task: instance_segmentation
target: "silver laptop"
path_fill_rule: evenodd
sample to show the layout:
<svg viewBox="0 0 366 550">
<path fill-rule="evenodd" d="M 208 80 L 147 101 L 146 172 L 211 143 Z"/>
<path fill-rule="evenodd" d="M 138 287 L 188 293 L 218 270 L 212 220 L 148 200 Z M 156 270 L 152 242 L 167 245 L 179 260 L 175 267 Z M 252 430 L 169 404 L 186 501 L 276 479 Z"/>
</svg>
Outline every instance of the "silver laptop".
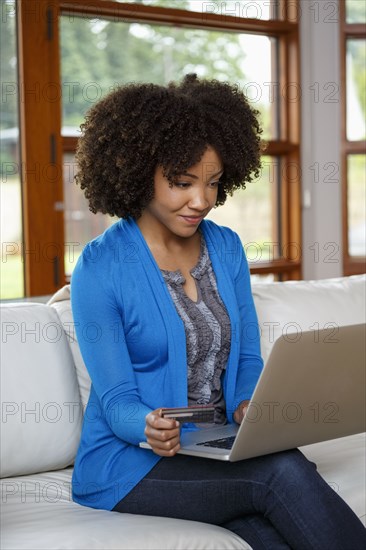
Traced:
<svg viewBox="0 0 366 550">
<path fill-rule="evenodd" d="M 255 388 L 246 416 L 240 426 L 229 424 L 220 427 L 206 428 L 181 434 L 181 449 L 178 453 L 229 461 L 236 461 L 366 431 L 366 391 L 365 368 L 366 324 L 348 326 L 305 332 L 295 335 L 282 335 L 275 343 L 269 358 Z M 141 442 L 140 447 L 149 448 L 147 442 Z"/>
</svg>

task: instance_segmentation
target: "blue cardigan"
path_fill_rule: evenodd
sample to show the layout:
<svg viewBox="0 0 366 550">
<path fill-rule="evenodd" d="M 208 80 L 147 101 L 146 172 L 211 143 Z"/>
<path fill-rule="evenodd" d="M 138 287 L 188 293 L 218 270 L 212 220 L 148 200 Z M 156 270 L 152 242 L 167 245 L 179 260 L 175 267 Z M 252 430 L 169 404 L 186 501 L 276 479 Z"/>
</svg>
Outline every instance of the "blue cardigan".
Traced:
<svg viewBox="0 0 366 550">
<path fill-rule="evenodd" d="M 96 508 L 111 509 L 145 476 L 161 458 L 151 451 L 138 448 L 139 441 L 144 440 L 145 416 L 155 408 L 187 405 L 187 382 L 186 349 L 184 326 L 177 312 L 161 273 L 136 222 L 132 218 L 119 221 L 86 246 L 73 272 L 71 286 L 71 299 L 76 333 L 81 352 L 92 381 L 90 397 L 85 411 L 81 440 L 75 463 L 72 483 L 73 499 L 80 504 Z M 231 349 L 222 382 L 229 423 L 233 421 L 233 413 L 240 401 L 250 398 L 263 365 L 260 354 L 259 331 L 250 285 L 249 269 L 239 237 L 231 230 L 204 219 L 200 224 L 216 277 L 219 292 L 230 316 L 231 326 Z"/>
</svg>

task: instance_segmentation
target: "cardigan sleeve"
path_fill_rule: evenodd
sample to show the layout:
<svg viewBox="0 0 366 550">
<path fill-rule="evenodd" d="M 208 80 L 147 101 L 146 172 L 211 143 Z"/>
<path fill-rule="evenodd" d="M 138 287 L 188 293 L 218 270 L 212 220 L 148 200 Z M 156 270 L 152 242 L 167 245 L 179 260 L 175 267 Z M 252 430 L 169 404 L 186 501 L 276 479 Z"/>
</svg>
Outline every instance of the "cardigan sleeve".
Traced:
<svg viewBox="0 0 366 550">
<path fill-rule="evenodd" d="M 237 234 L 235 234 L 237 241 L 236 248 L 239 252 L 239 259 L 235 276 L 235 292 L 239 311 L 240 323 L 235 337 L 239 338 L 240 349 L 239 360 L 235 390 L 234 409 L 238 406 L 241 401 L 250 399 L 263 367 L 263 361 L 260 350 L 260 331 L 254 302 L 251 289 L 250 274 L 249 267 L 241 241 Z"/>
<path fill-rule="evenodd" d="M 96 395 L 104 417 L 112 432 L 123 441 L 137 445 L 144 439 L 145 417 L 151 410 L 140 398 L 133 368 L 124 336 L 123 319 L 123 304 L 119 303 L 113 291 L 113 270 L 108 268 L 108 261 L 96 261 L 95 258 L 101 259 L 101 254 L 95 254 L 96 244 L 92 253 L 90 242 L 79 259 L 72 276 L 71 287 L 71 301 L 76 333 L 81 353 L 92 382 L 92 390 Z"/>
</svg>

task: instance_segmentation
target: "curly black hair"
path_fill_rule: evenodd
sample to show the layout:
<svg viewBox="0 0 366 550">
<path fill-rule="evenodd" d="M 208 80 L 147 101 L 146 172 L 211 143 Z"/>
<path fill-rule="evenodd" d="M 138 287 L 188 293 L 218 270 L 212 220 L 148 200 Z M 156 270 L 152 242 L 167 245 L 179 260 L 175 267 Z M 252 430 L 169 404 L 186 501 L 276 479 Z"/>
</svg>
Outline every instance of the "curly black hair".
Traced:
<svg viewBox="0 0 366 550">
<path fill-rule="evenodd" d="M 224 170 L 218 190 L 216 206 L 224 204 L 227 196 L 259 176 L 261 145 L 261 129 L 258 120 L 259 111 L 253 110 L 238 85 L 212 80 L 200 79 L 194 74 L 187 74 L 179 84 L 172 82 L 166 86 L 130 83 L 113 91 L 90 109 L 82 126 L 82 135 L 79 140 L 76 156 L 79 170 L 75 178 L 89 202 L 89 208 L 93 213 L 100 212 L 123 218 L 132 217 L 137 219 L 154 195 L 154 175 L 157 167 L 161 165 L 164 174 L 172 185 L 175 179 L 200 160 L 208 146 L 214 148 L 223 162 Z"/>
</svg>

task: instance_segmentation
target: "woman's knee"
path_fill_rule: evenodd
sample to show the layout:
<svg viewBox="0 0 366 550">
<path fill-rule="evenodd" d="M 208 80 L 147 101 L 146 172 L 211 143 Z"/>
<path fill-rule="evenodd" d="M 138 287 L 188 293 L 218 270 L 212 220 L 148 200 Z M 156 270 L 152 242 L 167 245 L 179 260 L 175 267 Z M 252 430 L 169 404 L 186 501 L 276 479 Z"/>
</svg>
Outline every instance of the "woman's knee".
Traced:
<svg viewBox="0 0 366 550">
<path fill-rule="evenodd" d="M 304 476 L 313 476 L 316 471 L 316 464 L 310 461 L 297 449 L 291 449 L 293 450 L 284 451 L 270 455 L 269 454 L 273 470 L 279 475 L 283 474 L 288 477 L 298 479 Z"/>
<path fill-rule="evenodd" d="M 304 498 L 304 492 L 307 493 L 307 499 L 312 496 L 315 500 L 320 477 L 316 470 L 316 465 L 308 460 L 298 449 L 268 455 L 267 472 L 269 472 L 265 485 L 262 490 L 268 489 L 267 495 L 276 500 L 279 498 L 285 501 L 290 505 Z"/>
</svg>

